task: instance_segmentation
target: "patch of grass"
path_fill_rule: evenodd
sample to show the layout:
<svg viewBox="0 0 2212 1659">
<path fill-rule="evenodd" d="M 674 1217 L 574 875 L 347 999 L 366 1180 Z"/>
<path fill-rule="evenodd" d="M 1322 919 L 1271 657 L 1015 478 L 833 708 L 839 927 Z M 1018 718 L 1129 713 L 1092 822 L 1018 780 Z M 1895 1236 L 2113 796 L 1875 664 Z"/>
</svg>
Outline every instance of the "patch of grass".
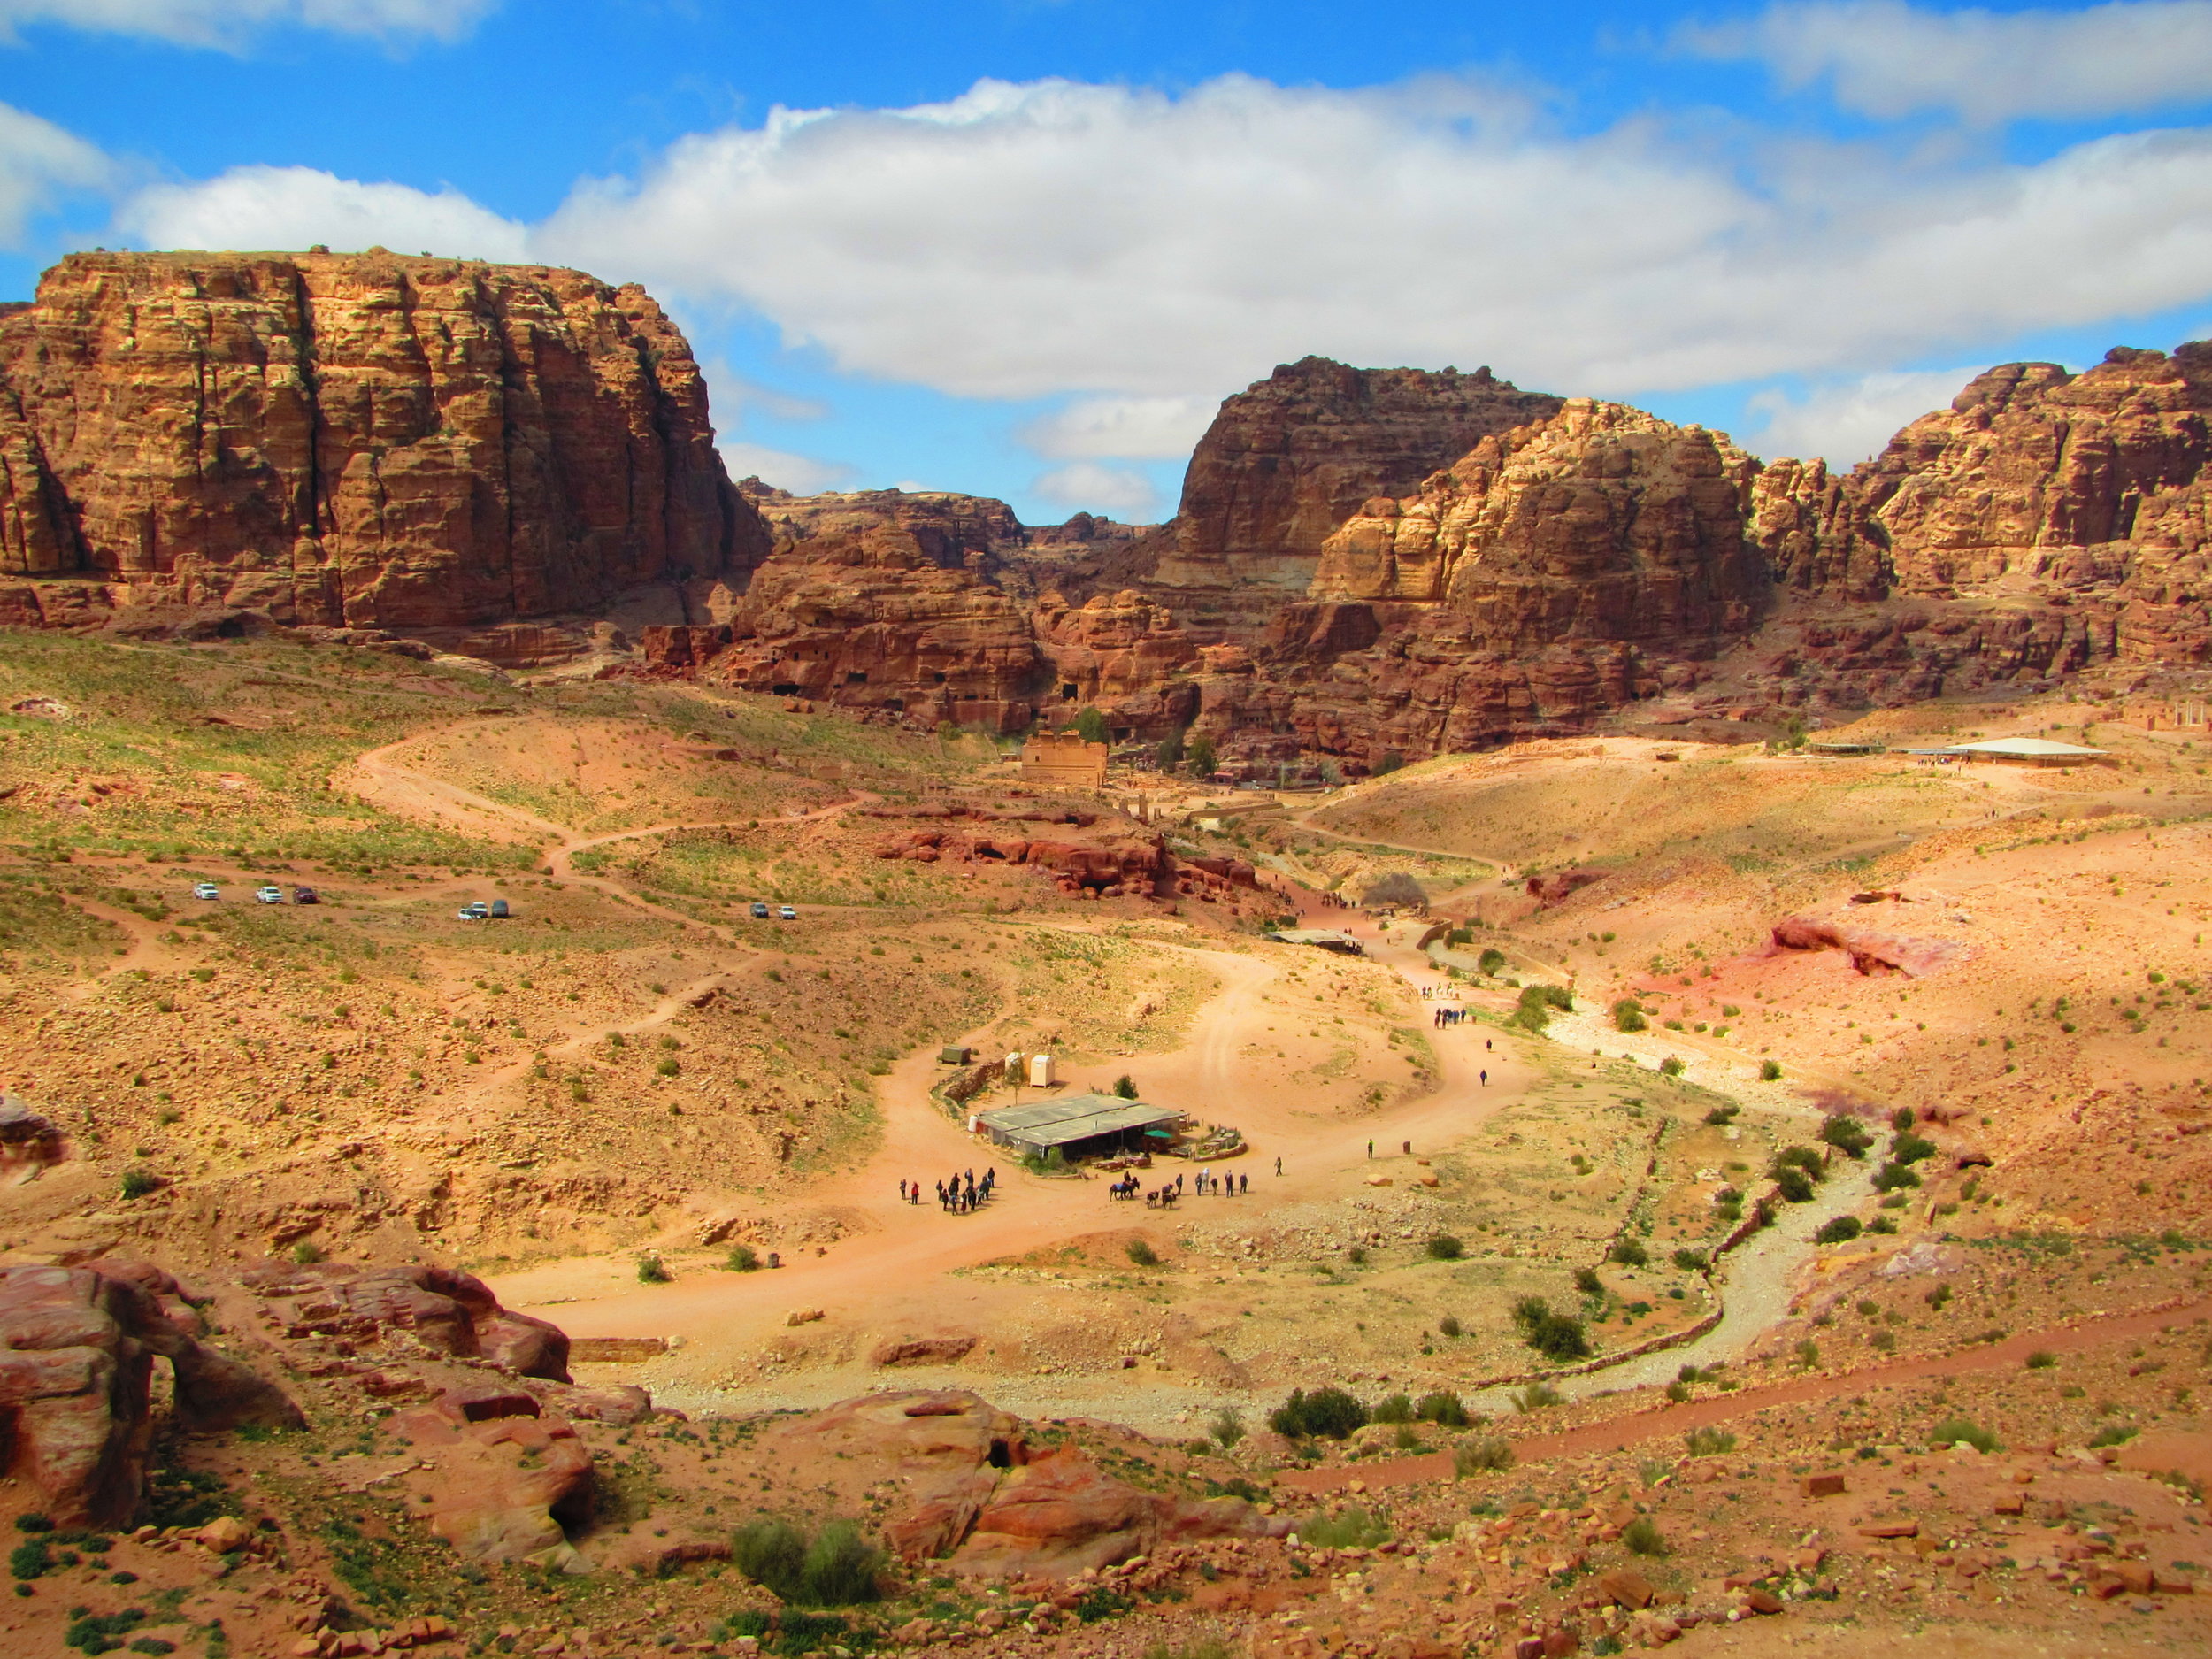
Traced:
<svg viewBox="0 0 2212 1659">
<path fill-rule="evenodd" d="M 1393 1535 L 1386 1517 L 1356 1506 L 1333 1516 L 1315 1515 L 1296 1527 L 1301 1544 L 1317 1548 L 1371 1548 L 1390 1540 Z"/>
<path fill-rule="evenodd" d="M 1733 1450 L 1737 1444 L 1737 1438 L 1732 1432 L 1715 1427 L 1696 1427 L 1687 1432 L 1685 1438 L 1686 1451 L 1692 1458 L 1724 1455 Z"/>
<path fill-rule="evenodd" d="M 1929 1444 L 1940 1447 L 1963 1441 L 1985 1454 L 1999 1450 L 2000 1443 L 1996 1436 L 1963 1417 L 1955 1416 L 1938 1424 L 1929 1432 Z"/>
<path fill-rule="evenodd" d="M 1161 1258 L 1153 1246 L 1146 1240 L 1141 1238 L 1131 1240 L 1125 1247 L 1125 1253 L 1133 1264 L 1145 1268 L 1156 1268 L 1161 1264 Z"/>
<path fill-rule="evenodd" d="M 1463 1478 L 1480 1472 L 1497 1472 L 1510 1469 L 1516 1461 L 1511 1443 L 1500 1436 L 1484 1436 L 1461 1443 L 1454 1448 L 1455 1474 Z"/>
<path fill-rule="evenodd" d="M 2031 1352 L 2024 1361 L 2024 1368 L 2032 1370 L 2045 1370 L 2055 1368 L 2058 1363 L 2058 1356 L 2048 1350 L 2039 1349 Z"/>
<path fill-rule="evenodd" d="M 1649 1516 L 1639 1516 L 1623 1530 L 1620 1540 L 1624 1547 L 1636 1555 L 1647 1556 L 1661 1556 L 1669 1553 L 1669 1548 L 1658 1526 Z"/>
<path fill-rule="evenodd" d="M 1440 1233 L 1430 1236 L 1425 1246 L 1427 1256 L 1433 1259 L 1446 1261 L 1459 1260 L 1464 1256 L 1463 1241 L 1453 1235 Z"/>
</svg>

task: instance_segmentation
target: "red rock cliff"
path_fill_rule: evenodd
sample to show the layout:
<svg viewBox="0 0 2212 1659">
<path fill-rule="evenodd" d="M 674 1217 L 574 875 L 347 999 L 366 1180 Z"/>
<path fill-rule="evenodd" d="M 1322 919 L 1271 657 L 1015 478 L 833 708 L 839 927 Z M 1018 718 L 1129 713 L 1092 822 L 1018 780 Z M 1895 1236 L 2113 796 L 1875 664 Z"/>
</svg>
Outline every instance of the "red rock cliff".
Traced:
<svg viewBox="0 0 2212 1659">
<path fill-rule="evenodd" d="M 77 254 L 45 274 L 35 303 L 0 320 L 0 576 L 89 579 L 103 588 L 91 600 L 81 582 L 19 584 L 9 610 L 24 620 L 54 620 L 87 605 L 261 610 L 279 622 L 398 628 L 467 625 L 593 607 L 639 582 L 744 571 L 766 553 L 765 526 L 726 480 L 708 419 L 706 389 L 687 342 L 649 296 L 572 271 L 373 253 L 364 255 Z"/>
</svg>

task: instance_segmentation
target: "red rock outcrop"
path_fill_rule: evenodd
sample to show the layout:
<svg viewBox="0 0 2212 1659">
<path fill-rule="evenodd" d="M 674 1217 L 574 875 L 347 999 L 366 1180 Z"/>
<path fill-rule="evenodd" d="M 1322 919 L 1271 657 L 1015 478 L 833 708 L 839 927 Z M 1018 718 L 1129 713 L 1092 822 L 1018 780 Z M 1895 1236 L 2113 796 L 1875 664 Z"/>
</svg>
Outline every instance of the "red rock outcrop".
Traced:
<svg viewBox="0 0 2212 1659">
<path fill-rule="evenodd" d="M 265 1319 L 284 1338 L 315 1340 L 349 1356 L 373 1348 L 398 1356 L 480 1360 L 516 1376 L 567 1384 L 568 1338 L 557 1326 L 503 1308 L 485 1283 L 463 1271 L 419 1264 L 381 1268 L 326 1262 L 258 1269 L 242 1276 L 242 1283 L 261 1300 Z"/>
<path fill-rule="evenodd" d="M 1977 955 L 1973 948 L 1957 941 L 1863 929 L 1813 918 L 1791 917 L 1775 924 L 1770 932 L 1773 950 L 1811 951 L 1835 949 L 1848 953 L 1858 973 L 1870 974 L 1879 971 L 1900 971 L 1917 979 Z"/>
<path fill-rule="evenodd" d="M 147 1454 L 150 1440 L 150 1387 L 154 1359 L 165 1358 L 173 1369 L 175 1417 L 188 1428 L 219 1430 L 248 1425 L 303 1427 L 300 1410 L 284 1394 L 240 1363 L 202 1344 L 204 1330 L 173 1279 L 153 1268 L 134 1265 L 108 1270 L 37 1266 L 0 1269 L 0 1474 L 22 1479 L 39 1492 L 38 1508 L 63 1525 L 119 1525 L 131 1521 L 142 1502 Z"/>
<path fill-rule="evenodd" d="M 361 255 L 73 254 L 42 277 L 35 303 L 0 320 L 0 575 L 43 580 L 7 584 L 0 615 L 65 626 L 132 610 L 256 611 L 279 622 L 386 628 L 457 627 L 596 606 L 637 583 L 743 572 L 767 551 L 765 526 L 726 479 L 708 420 L 705 387 L 685 339 L 641 288 L 612 288 L 579 272 L 372 252 Z"/>
<path fill-rule="evenodd" d="M 943 1560 L 955 1571 L 979 1576 L 1058 1578 L 1148 1553 L 1164 1543 L 1195 1538 L 1281 1535 L 1290 1523 L 1262 1517 L 1240 1498 L 1196 1502 L 1141 1490 L 1109 1474 L 1071 1447 L 1038 1453 L 1027 1444 L 1021 1421 L 965 1390 L 879 1393 L 843 1402 L 765 1436 L 780 1464 L 798 1470 L 816 1465 L 859 1487 L 898 1493 L 898 1509 L 882 1523 L 886 1540 L 908 1563 Z"/>
<path fill-rule="evenodd" d="M 404 1411 L 391 1420 L 390 1430 L 414 1447 L 423 1460 L 406 1478 L 411 1494 L 426 1514 L 431 1531 L 470 1560 L 487 1563 L 526 1563 L 573 1573 L 589 1569 L 568 1539 L 566 1526 L 580 1525 L 589 1516 L 595 1480 L 593 1458 L 569 1422 L 543 1409 L 529 1393 L 495 1386 L 447 1390 L 428 1404 Z"/>
</svg>

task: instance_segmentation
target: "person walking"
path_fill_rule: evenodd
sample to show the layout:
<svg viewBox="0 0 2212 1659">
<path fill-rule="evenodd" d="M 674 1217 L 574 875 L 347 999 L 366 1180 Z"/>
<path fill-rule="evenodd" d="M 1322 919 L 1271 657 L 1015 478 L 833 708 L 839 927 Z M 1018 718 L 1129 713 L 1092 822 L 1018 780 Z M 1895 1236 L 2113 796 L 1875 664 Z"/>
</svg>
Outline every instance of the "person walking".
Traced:
<svg viewBox="0 0 2212 1659">
<path fill-rule="evenodd" d="M 1487 1078 L 1487 1071 L 1484 1069 L 1479 1072 L 1481 1087 L 1486 1087 Z"/>
<path fill-rule="evenodd" d="M 1275 1172 L 1279 1178 L 1283 1173 L 1283 1160 L 1279 1155 L 1275 1158 Z"/>
<path fill-rule="evenodd" d="M 1248 1172 L 1245 1173 L 1240 1173 L 1238 1179 L 1240 1195 L 1248 1194 Z"/>
<path fill-rule="evenodd" d="M 1366 1149 L 1366 1156 L 1370 1160 L 1374 1156 L 1374 1141 L 1371 1139 L 1367 1141 Z"/>
</svg>

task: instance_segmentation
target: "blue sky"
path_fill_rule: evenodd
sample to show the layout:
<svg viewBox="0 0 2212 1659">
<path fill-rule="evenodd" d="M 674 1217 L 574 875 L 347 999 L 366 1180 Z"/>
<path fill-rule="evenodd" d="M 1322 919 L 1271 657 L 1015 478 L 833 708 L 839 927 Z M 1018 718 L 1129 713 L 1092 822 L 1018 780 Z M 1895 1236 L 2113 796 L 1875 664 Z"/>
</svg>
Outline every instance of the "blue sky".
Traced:
<svg viewBox="0 0 2212 1659">
<path fill-rule="evenodd" d="M 2212 326 L 2212 0 L 1970 9 L 1861 0 L 1698 7 L 1026 0 L 760 5 L 679 0 L 0 0 L 0 298 L 29 296 L 40 268 L 74 246 L 388 247 L 565 263 L 650 287 L 684 323 L 708 371 L 731 465 L 797 488 L 902 484 L 1002 495 L 1033 523 L 1082 508 L 1141 519 L 1171 510 L 1187 449 L 1220 397 L 1309 350 L 1363 363 L 1487 365 L 1527 387 L 1621 399 L 1728 429 L 1752 449 L 1855 461 L 1982 365 L 2026 356 L 2083 365 L 2115 343 L 2166 346 Z"/>
</svg>

